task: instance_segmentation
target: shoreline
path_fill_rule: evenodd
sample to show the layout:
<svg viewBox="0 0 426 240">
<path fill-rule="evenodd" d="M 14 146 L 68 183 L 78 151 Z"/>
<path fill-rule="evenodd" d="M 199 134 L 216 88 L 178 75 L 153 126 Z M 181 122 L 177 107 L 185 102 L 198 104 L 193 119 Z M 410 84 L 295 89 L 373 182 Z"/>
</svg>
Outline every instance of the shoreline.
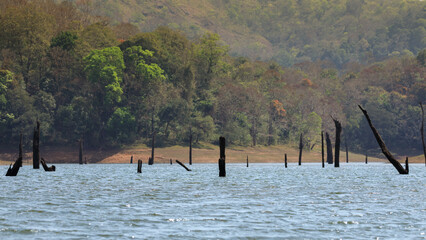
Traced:
<svg viewBox="0 0 426 240">
<path fill-rule="evenodd" d="M 284 163 L 284 154 L 287 153 L 289 163 L 298 162 L 298 149 L 288 146 L 259 146 L 257 147 L 228 147 L 226 150 L 226 159 L 227 163 L 246 163 L 247 155 L 249 159 L 249 163 Z M 132 146 L 124 149 L 98 150 L 88 150 L 83 152 L 83 162 L 86 158 L 88 163 L 92 164 L 115 163 L 129 163 L 132 155 L 134 164 L 140 159 L 146 164 L 151 154 L 151 148 L 144 146 Z M 41 147 L 41 155 L 49 164 L 68 163 L 78 163 L 78 157 L 79 149 L 67 147 Z M 177 159 L 186 164 L 189 162 L 189 148 L 181 146 L 155 148 L 155 158 L 154 163 L 169 163 L 171 158 L 174 162 Z M 204 148 L 193 148 L 193 163 L 217 163 L 219 156 L 219 147 L 211 145 Z M 304 151 L 302 157 L 302 163 L 321 163 L 321 153 L 320 149 L 315 149 L 310 151 Z M 17 149 L 14 151 L 9 150 L 0 152 L 0 165 L 8 165 L 16 160 L 17 156 Z M 349 152 L 349 163 L 354 162 L 365 162 L 365 156 L 363 155 Z M 23 161 L 24 165 L 30 165 L 32 161 L 32 151 L 25 151 Z M 410 163 L 424 163 L 424 159 L 423 155 L 408 158 Z M 387 162 L 386 158 L 369 157 L 368 162 Z M 346 163 L 346 153 L 341 151 L 340 163 Z M 405 157 L 397 157 L 401 163 L 405 161 Z"/>
</svg>

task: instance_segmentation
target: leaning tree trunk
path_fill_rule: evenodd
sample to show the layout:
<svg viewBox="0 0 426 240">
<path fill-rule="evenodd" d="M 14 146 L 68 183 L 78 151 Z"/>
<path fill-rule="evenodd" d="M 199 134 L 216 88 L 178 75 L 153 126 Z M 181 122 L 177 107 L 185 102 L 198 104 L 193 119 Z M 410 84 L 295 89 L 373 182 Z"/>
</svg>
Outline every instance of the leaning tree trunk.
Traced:
<svg viewBox="0 0 426 240">
<path fill-rule="evenodd" d="M 302 158 L 303 144 L 303 135 L 302 132 L 300 136 L 299 147 L 299 160 L 298 165 L 301 165 Z"/>
<path fill-rule="evenodd" d="M 340 161 L 340 137 L 342 129 L 341 123 L 337 120 L 333 118 L 333 120 L 335 124 L 336 129 L 335 146 L 335 160 L 334 158 L 335 163 L 335 167 L 339 167 Z"/>
<path fill-rule="evenodd" d="M 38 120 L 37 122 L 37 126 L 35 129 L 34 127 L 33 145 L 33 169 L 39 169 L 40 159 L 39 143 L 40 131 L 40 124 Z"/>
<path fill-rule="evenodd" d="M 8 170 L 7 171 L 6 176 L 17 176 L 18 173 L 20 168 L 22 165 L 22 159 L 23 158 L 19 157 L 18 158 L 13 165 L 12 167 L 12 164 L 10 165 Z"/>
<path fill-rule="evenodd" d="M 377 130 L 373 125 L 368 114 L 366 110 L 364 109 L 359 105 L 358 106 L 361 110 L 366 118 L 367 121 L 383 153 L 390 162 L 397 170 L 400 174 L 408 174 L 408 169 L 404 169 L 400 163 L 396 160 L 387 148 L 383 140 Z"/>
<path fill-rule="evenodd" d="M 426 165 L 426 149 L 424 135 L 424 111 L 422 103 L 420 101 L 420 105 L 422 112 L 422 118 L 421 127 L 420 129 L 422 141 L 423 149 L 425 160 L 425 167 Z"/>
<path fill-rule="evenodd" d="M 327 155 L 327 163 L 329 164 L 333 164 L 333 159 L 332 146 L 330 138 L 328 133 L 326 131 L 326 139 Z"/>
</svg>

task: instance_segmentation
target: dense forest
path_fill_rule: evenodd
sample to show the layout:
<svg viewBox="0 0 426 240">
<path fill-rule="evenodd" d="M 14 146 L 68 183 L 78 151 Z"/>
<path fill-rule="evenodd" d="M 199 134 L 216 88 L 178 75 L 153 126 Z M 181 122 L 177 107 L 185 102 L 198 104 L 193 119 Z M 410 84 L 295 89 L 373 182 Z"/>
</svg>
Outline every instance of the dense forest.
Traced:
<svg viewBox="0 0 426 240">
<path fill-rule="evenodd" d="M 291 61 L 272 56 L 266 61 L 257 60 L 247 53 L 239 57 L 234 55 L 245 52 L 224 43 L 220 35 L 206 30 L 199 34 L 192 34 L 167 26 L 161 26 L 149 31 L 141 32 L 142 27 L 97 15 L 92 1 L 16 0 L 2 0 L 0 6 L 0 144 L 17 143 L 21 131 L 30 139 L 36 120 L 41 121 L 41 142 L 53 145 L 74 145 L 82 137 L 87 147 L 117 147 L 135 143 L 150 143 L 150 137 L 155 133 L 157 146 L 187 144 L 191 133 L 196 144 L 217 141 L 219 135 L 225 136 L 229 144 L 248 146 L 284 144 L 295 144 L 302 132 L 306 150 L 319 145 L 321 131 L 334 132 L 333 117 L 342 122 L 344 140 L 352 151 L 367 151 L 378 147 L 357 105 L 362 104 L 368 111 L 374 123 L 391 149 L 397 152 L 421 150 L 421 144 L 419 128 L 421 116 L 419 102 L 425 102 L 426 92 L 425 70 L 426 64 L 424 3 L 419 1 L 325 1 L 249 1 L 262 9 L 270 5 L 269 12 L 253 14 L 245 5 L 235 5 L 235 16 L 226 14 L 235 28 L 241 20 L 241 28 L 259 29 L 281 45 L 272 52 L 286 51 Z M 238 1 L 212 1 L 207 2 L 229 12 Z M 379 6 L 393 6 L 394 12 L 379 11 Z M 345 57 L 338 61 L 331 56 L 341 52 Z M 338 15 L 342 25 L 329 15 Z M 313 3 L 328 6 L 324 11 Z M 282 5 L 283 3 L 293 4 L 294 8 Z M 145 1 L 123 1 L 128 3 Z M 274 17 L 280 21 L 265 18 Z"/>
<path fill-rule="evenodd" d="M 117 23 L 125 21 L 133 24 L 143 31 L 152 31 L 160 25 L 168 26 L 173 29 L 183 30 L 190 39 L 200 36 L 207 31 L 218 33 L 230 48 L 229 53 L 233 56 L 244 56 L 254 60 L 268 60 L 272 59 L 281 65 L 288 67 L 298 62 L 324 60 L 332 61 L 337 68 L 342 68 L 351 61 L 370 63 L 383 60 L 389 56 L 415 55 L 426 46 L 426 24 L 425 20 L 426 2 L 418 0 L 159 0 L 155 1 L 147 0 L 91 0 L 89 6 L 85 9 L 95 15 L 107 16 Z"/>
</svg>

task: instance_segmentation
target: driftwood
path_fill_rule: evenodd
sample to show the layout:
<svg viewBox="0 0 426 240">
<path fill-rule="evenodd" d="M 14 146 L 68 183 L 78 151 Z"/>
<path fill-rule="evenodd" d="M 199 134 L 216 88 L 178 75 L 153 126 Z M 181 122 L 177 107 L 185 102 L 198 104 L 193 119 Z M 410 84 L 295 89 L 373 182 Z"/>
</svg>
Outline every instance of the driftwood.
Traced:
<svg viewBox="0 0 426 240">
<path fill-rule="evenodd" d="M 299 158 L 298 165 L 301 165 L 302 157 L 302 153 L 304 145 L 303 144 L 303 135 L 301 132 L 300 136 L 299 147 Z"/>
<path fill-rule="evenodd" d="M 138 173 L 142 173 L 142 160 L 138 160 L 138 164 L 137 171 Z"/>
<path fill-rule="evenodd" d="M 329 164 L 333 164 L 333 154 L 331 141 L 328 133 L 326 131 L 326 139 L 327 155 L 327 163 Z"/>
<path fill-rule="evenodd" d="M 340 137 L 342 129 L 341 123 L 337 120 L 332 117 L 333 121 L 334 121 L 336 130 L 335 143 L 335 160 L 334 158 L 335 167 L 339 167 L 340 163 Z"/>
<path fill-rule="evenodd" d="M 285 154 L 285 168 L 287 168 L 287 154 Z"/>
<path fill-rule="evenodd" d="M 324 135 L 322 130 L 321 133 L 321 148 L 322 164 L 322 168 L 326 167 L 325 166 L 324 159 Z"/>
<path fill-rule="evenodd" d="M 192 171 L 192 170 L 186 167 L 183 163 L 178 160 L 175 160 L 176 162 L 188 171 Z"/>
<path fill-rule="evenodd" d="M 397 170 L 400 174 L 408 174 L 408 169 L 404 169 L 400 163 L 396 160 L 387 148 L 383 140 L 377 130 L 373 125 L 368 114 L 366 110 L 364 109 L 359 105 L 358 106 L 363 113 L 366 118 L 369 125 L 383 153 L 389 161 Z"/>
<path fill-rule="evenodd" d="M 423 149 L 425 160 L 425 167 L 426 165 L 426 149 L 424 135 L 424 111 L 422 103 L 421 102 L 419 103 L 422 111 L 422 118 L 421 127 L 420 129 L 422 141 Z"/>
<path fill-rule="evenodd" d="M 57 168 L 53 165 L 50 167 L 48 167 L 44 159 L 45 158 L 41 158 L 41 163 L 43 167 L 46 172 L 55 171 L 56 169 Z"/>
<path fill-rule="evenodd" d="M 13 167 L 11 163 L 7 171 L 6 176 L 17 176 L 18 173 L 20 168 L 22 165 L 22 157 L 18 157 L 18 158 L 13 165 Z"/>
<path fill-rule="evenodd" d="M 220 151 L 220 157 L 218 162 L 219 168 L 219 177 L 226 177 L 226 165 L 225 158 L 226 160 L 225 151 L 226 141 L 224 137 L 221 136 L 219 139 Z"/>
<path fill-rule="evenodd" d="M 40 159 L 39 141 L 40 133 L 40 125 L 39 121 L 37 121 L 37 125 L 34 129 L 33 144 L 33 169 L 39 169 Z"/>
<path fill-rule="evenodd" d="M 83 143 L 81 138 L 79 141 L 79 164 L 83 165 L 81 164 L 83 164 Z"/>
</svg>

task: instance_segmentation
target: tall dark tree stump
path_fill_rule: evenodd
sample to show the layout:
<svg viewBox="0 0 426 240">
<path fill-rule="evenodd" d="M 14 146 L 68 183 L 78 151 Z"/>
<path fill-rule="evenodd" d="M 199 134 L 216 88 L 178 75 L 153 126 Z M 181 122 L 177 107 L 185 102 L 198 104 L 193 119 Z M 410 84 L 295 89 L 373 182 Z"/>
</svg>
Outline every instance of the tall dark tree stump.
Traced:
<svg viewBox="0 0 426 240">
<path fill-rule="evenodd" d="M 345 140 L 346 157 L 346 163 L 349 163 L 349 157 L 348 152 L 348 148 L 346 139 Z"/>
<path fill-rule="evenodd" d="M 333 164 L 333 153 L 331 141 L 328 133 L 326 131 L 326 139 L 327 155 L 327 163 L 329 164 Z"/>
<path fill-rule="evenodd" d="M 170 165 L 172 165 L 172 159 L 170 159 Z"/>
<path fill-rule="evenodd" d="M 23 135 L 21 131 L 20 136 L 19 151 L 19 156 L 17 157 L 23 159 L 23 143 L 22 145 L 23 139 Z M 19 167 L 22 167 L 22 162 L 24 161 L 21 161 L 21 166 Z"/>
<path fill-rule="evenodd" d="M 152 157 L 149 157 L 148 161 L 148 165 L 153 165 L 153 161 Z"/>
<path fill-rule="evenodd" d="M 300 136 L 299 147 L 299 158 L 298 165 L 301 165 L 302 159 L 302 154 L 304 145 L 303 144 L 303 135 L 301 132 Z"/>
<path fill-rule="evenodd" d="M 134 163 L 133 162 L 133 155 L 132 155 L 130 160 L 130 164 Z"/>
<path fill-rule="evenodd" d="M 405 165 L 405 169 L 407 173 L 408 175 L 409 173 L 409 168 L 408 157 L 406 157 L 406 162 L 405 163 L 406 167 Z"/>
<path fill-rule="evenodd" d="M 39 145 L 40 129 L 40 125 L 39 121 L 37 121 L 37 125 L 34 129 L 33 144 L 33 169 L 39 169 L 40 161 L 40 154 Z"/>
<path fill-rule="evenodd" d="M 287 168 L 287 154 L 285 154 L 285 168 Z"/>
<path fill-rule="evenodd" d="M 219 177 L 226 177 L 226 167 L 225 158 L 226 160 L 225 151 L 226 141 L 224 137 L 221 136 L 219 139 L 220 151 L 220 157 L 218 162 L 219 168 Z"/>
<path fill-rule="evenodd" d="M 154 163 L 155 144 L 155 137 L 156 133 L 154 125 L 155 121 L 154 123 L 154 108 L 152 114 L 151 127 L 152 139 L 151 146 L 152 144 L 151 149 L 151 157 L 148 162 L 148 165 L 153 165 Z"/>
<path fill-rule="evenodd" d="M 365 158 L 365 164 L 368 164 L 368 155 L 366 153 Z"/>
<path fill-rule="evenodd" d="M 247 154 L 247 157 L 246 162 L 248 168 L 249 166 L 249 159 Z"/>
<path fill-rule="evenodd" d="M 377 130 L 373 125 L 368 114 L 366 110 L 364 109 L 359 105 L 358 105 L 361 110 L 366 118 L 369 125 L 383 153 L 389 161 L 397 170 L 400 174 L 408 174 L 408 169 L 404 169 L 400 163 L 396 160 L 387 148 L 383 140 Z"/>
<path fill-rule="evenodd" d="M 422 114 L 422 118 L 420 130 L 421 134 L 422 143 L 424 155 L 425 161 L 425 167 L 426 165 L 426 150 L 424 134 L 424 111 L 422 103 L 421 102 L 419 103 L 421 108 Z"/>
<path fill-rule="evenodd" d="M 333 118 L 332 118 L 335 124 L 336 131 L 335 142 L 335 157 L 334 161 L 335 163 L 335 167 L 339 167 L 340 165 L 340 137 L 342 129 L 341 123 L 337 120 Z"/>
<path fill-rule="evenodd" d="M 192 171 L 192 170 L 186 167 L 183 163 L 178 160 L 175 160 L 177 163 L 188 171 Z"/>
<path fill-rule="evenodd" d="M 325 166 L 324 151 L 324 134 L 322 130 L 321 133 L 321 148 L 322 164 L 322 168 L 326 167 Z"/>
<path fill-rule="evenodd" d="M 79 164 L 82 165 L 83 163 L 83 141 L 81 138 L 79 141 Z"/>
<path fill-rule="evenodd" d="M 138 164 L 137 171 L 138 173 L 142 173 L 142 160 L 138 160 Z"/>
<path fill-rule="evenodd" d="M 190 128 L 189 144 L 189 165 L 192 165 L 192 129 Z"/>
</svg>

